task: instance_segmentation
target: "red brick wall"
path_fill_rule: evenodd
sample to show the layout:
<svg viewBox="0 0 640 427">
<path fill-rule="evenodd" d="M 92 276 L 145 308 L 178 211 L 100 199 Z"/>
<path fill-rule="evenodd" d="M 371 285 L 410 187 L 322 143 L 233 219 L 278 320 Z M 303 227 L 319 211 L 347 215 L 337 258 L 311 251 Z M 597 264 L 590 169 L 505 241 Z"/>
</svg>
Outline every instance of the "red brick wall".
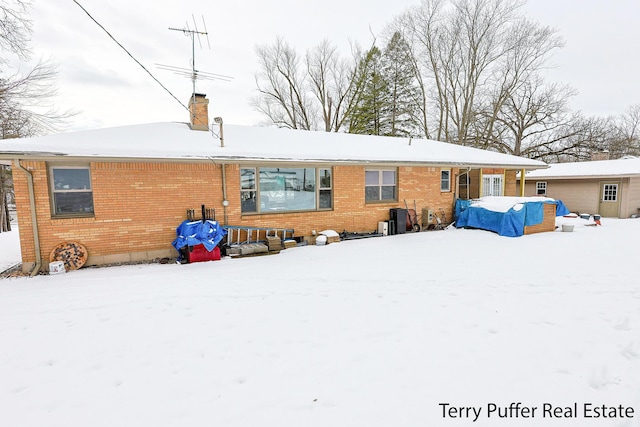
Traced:
<svg viewBox="0 0 640 427">
<path fill-rule="evenodd" d="M 333 211 L 304 212 L 255 215 L 240 215 L 239 206 L 239 168 L 235 166 L 227 166 L 227 182 L 229 202 L 234 208 L 230 208 L 230 225 L 251 225 L 261 227 L 271 227 L 275 225 L 295 229 L 296 235 L 309 236 L 312 230 L 320 231 L 330 229 L 340 232 L 344 230 L 360 232 L 377 230 L 378 221 L 389 220 L 389 208 L 405 208 L 404 199 L 411 210 L 415 199 L 419 215 L 423 206 L 436 210 L 443 207 L 448 218 L 452 218 L 453 192 L 440 193 L 440 168 L 410 167 L 402 167 L 398 169 L 399 196 L 397 202 L 377 203 L 365 203 L 364 185 L 365 175 L 365 166 L 337 166 L 333 168 L 334 207 Z"/>
<path fill-rule="evenodd" d="M 543 219 L 542 223 L 536 225 L 530 226 L 525 226 L 524 230 L 524 234 L 526 235 L 543 232 L 554 231 L 555 229 L 556 208 L 556 204 L 543 204 Z"/>
<path fill-rule="evenodd" d="M 31 170 L 34 178 L 37 218 L 43 263 L 48 264 L 50 251 L 62 241 L 76 241 L 86 246 L 93 264 L 120 260 L 120 255 L 152 251 L 170 251 L 176 228 L 185 218 L 186 209 L 192 208 L 199 212 L 201 204 L 215 208 L 218 221 L 224 222 L 222 183 L 222 166 L 211 163 L 196 164 L 100 162 L 90 164 L 95 214 L 92 218 L 52 218 L 49 195 L 47 164 L 43 162 L 20 162 Z M 453 191 L 440 193 L 440 168 L 414 167 L 398 167 L 398 202 L 366 204 L 364 197 L 364 166 L 337 166 L 333 168 L 333 197 L 334 209 L 330 211 L 248 215 L 240 213 L 240 166 L 229 164 L 226 168 L 227 196 L 229 203 L 227 210 L 228 224 L 264 227 L 294 228 L 296 236 L 310 236 L 312 230 L 332 229 L 338 231 L 372 231 L 377 229 L 377 222 L 389 219 L 389 208 L 404 207 L 404 199 L 411 209 L 415 200 L 419 214 L 424 206 L 433 209 L 443 208 L 448 218 L 452 218 Z M 24 263 L 35 263 L 35 257 L 26 174 L 16 168 L 14 174 L 16 201 Z M 452 177 L 458 172 L 452 169 Z"/>
</svg>

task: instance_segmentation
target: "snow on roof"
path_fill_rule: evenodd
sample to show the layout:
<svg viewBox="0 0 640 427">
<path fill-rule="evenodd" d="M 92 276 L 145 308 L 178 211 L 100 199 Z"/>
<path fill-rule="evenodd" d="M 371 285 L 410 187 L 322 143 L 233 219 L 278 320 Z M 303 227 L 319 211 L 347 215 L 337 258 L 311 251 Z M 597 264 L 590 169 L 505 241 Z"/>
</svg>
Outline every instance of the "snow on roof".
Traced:
<svg viewBox="0 0 640 427">
<path fill-rule="evenodd" d="M 548 169 L 531 171 L 526 174 L 526 179 L 539 178 L 564 178 L 562 177 L 583 178 L 613 176 L 619 176 L 640 175 L 640 158 L 631 157 L 613 160 L 605 160 L 567 163 L 551 164 Z"/>
<path fill-rule="evenodd" d="M 265 127 L 224 125 L 223 132 L 224 148 L 220 142 L 217 125 L 213 129 L 215 134 L 205 131 L 193 131 L 186 123 L 154 123 L 76 132 L 5 141 L 0 146 L 0 158 L 61 156 L 90 158 L 182 160 L 247 161 L 361 163 L 394 163 L 472 166 L 499 166 L 530 169 L 544 168 L 547 164 L 535 160 L 430 140 L 294 130 Z"/>
</svg>

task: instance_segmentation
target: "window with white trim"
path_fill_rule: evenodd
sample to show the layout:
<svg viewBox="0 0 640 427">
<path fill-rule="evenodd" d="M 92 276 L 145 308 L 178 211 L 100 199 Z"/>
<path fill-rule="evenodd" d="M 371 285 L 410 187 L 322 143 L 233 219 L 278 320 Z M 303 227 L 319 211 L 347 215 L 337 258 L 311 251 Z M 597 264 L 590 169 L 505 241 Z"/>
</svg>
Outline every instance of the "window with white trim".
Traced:
<svg viewBox="0 0 640 427">
<path fill-rule="evenodd" d="M 52 209 L 54 216 L 93 216 L 94 212 L 93 196 L 90 169 L 88 166 L 56 166 L 50 168 L 50 174 Z"/>
<path fill-rule="evenodd" d="M 503 196 L 503 174 L 487 174 L 482 176 L 482 197 L 491 196 Z"/>
<path fill-rule="evenodd" d="M 536 182 L 536 195 L 541 196 L 546 196 L 547 192 L 547 182 Z"/>
<path fill-rule="evenodd" d="M 332 168 L 301 168 L 279 167 L 258 167 L 254 168 L 241 168 L 240 172 L 241 180 L 241 213 L 268 213 L 298 211 L 323 210 L 332 208 Z"/>
<path fill-rule="evenodd" d="M 451 170 L 447 169 L 445 170 L 441 170 L 441 192 L 450 192 L 451 190 Z"/>
<path fill-rule="evenodd" d="M 390 201 L 397 201 L 396 173 L 396 169 L 384 170 L 379 170 L 367 169 L 365 172 L 365 202 Z"/>
</svg>

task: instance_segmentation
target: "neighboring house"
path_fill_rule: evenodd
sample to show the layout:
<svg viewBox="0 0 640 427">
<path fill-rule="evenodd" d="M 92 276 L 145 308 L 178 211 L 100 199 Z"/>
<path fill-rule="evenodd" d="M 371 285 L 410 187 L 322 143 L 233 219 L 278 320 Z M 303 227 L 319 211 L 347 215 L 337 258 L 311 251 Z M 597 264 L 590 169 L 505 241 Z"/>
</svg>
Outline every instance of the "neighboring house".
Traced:
<svg viewBox="0 0 640 427">
<path fill-rule="evenodd" d="M 459 182 L 463 176 L 465 191 L 474 185 L 481 191 L 483 173 L 490 176 L 491 194 L 518 195 L 524 190 L 516 188 L 516 172 L 547 167 L 543 162 L 434 141 L 348 134 L 223 125 L 212 125 L 213 132 L 208 131 L 207 99 L 198 93 L 190 101 L 192 123 L 156 123 L 60 134 L 41 137 L 4 141 L 0 145 L 0 158 L 13 160 L 15 189 L 24 270 L 47 269 L 50 251 L 62 242 L 73 241 L 84 244 L 89 254 L 86 266 L 177 256 L 171 245 L 177 227 L 185 218 L 187 208 L 199 211 L 201 204 L 216 210 L 217 220 L 226 225 L 283 228 L 295 229 L 295 236 L 310 237 L 313 230 L 362 231 L 376 230 L 378 222 L 388 220 L 391 208 L 405 208 L 405 199 L 410 207 L 444 209 L 450 219 L 455 199 L 460 193 Z M 477 182 L 466 180 L 472 174 Z"/>
<path fill-rule="evenodd" d="M 580 213 L 598 214 L 604 217 L 627 218 L 640 212 L 640 158 L 624 158 L 615 160 L 604 160 L 570 163 L 553 164 L 548 169 L 532 171 L 526 173 L 525 195 L 546 196 L 562 200 L 570 211 Z"/>
</svg>

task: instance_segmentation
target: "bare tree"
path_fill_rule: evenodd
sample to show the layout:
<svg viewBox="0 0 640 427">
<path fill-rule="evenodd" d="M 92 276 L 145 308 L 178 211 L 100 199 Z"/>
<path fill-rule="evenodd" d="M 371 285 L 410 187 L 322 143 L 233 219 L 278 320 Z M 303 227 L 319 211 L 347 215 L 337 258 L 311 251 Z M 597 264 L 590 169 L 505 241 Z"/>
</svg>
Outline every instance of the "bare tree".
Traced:
<svg viewBox="0 0 640 427">
<path fill-rule="evenodd" d="M 31 6 L 30 1 L 20 0 L 2 0 L 0 3 L 0 50 L 5 51 L 13 52 L 21 59 L 27 59 L 30 54 L 28 46 L 32 29 L 31 22 L 28 18 L 28 10 Z M 0 62 L 6 63 L 6 58 L 0 58 Z"/>
<path fill-rule="evenodd" d="M 628 108 L 626 112 L 619 117 L 612 119 L 612 124 L 610 132 L 610 136 L 605 143 L 603 149 L 609 150 L 610 158 L 614 159 L 626 156 L 640 156 L 640 104 L 636 104 Z"/>
<path fill-rule="evenodd" d="M 0 139 L 5 139 L 30 136 L 57 130 L 73 114 L 69 112 L 60 112 L 52 105 L 52 100 L 56 93 L 55 87 L 56 67 L 51 61 L 39 61 L 25 73 L 19 69 L 11 73 L 9 57 L 15 56 L 22 64 L 30 59 L 31 53 L 29 46 L 32 28 L 28 16 L 31 1 L 23 0 L 0 0 L 0 62 L 1 69 L 0 74 Z M 10 227 L 7 211 L 6 201 L 7 191 L 12 192 L 5 184 L 11 181 L 5 177 L 6 173 L 3 171 L 0 199 L 0 213 L 3 211 L 1 229 L 7 231 Z"/>
<path fill-rule="evenodd" d="M 487 116 L 479 117 L 475 124 L 479 129 L 476 145 L 513 155 L 535 158 L 552 155 L 557 151 L 563 152 L 579 140 L 578 135 L 587 133 L 577 125 L 585 122 L 578 116 L 571 114 L 568 107 L 568 101 L 576 92 L 570 87 L 557 84 L 545 85 L 541 78 L 532 75 L 509 93 L 501 103 L 501 108 L 494 112 L 487 108 Z M 564 140 L 567 146 L 562 145 Z"/>
<path fill-rule="evenodd" d="M 473 145 L 486 148 L 494 133 L 494 128 L 498 120 L 504 121 L 514 109 L 523 110 L 515 106 L 522 103 L 541 105 L 528 105 L 528 109 L 535 108 L 536 116 L 530 119 L 537 124 L 541 124 L 545 117 L 553 121 L 560 110 L 566 109 L 566 104 L 569 98 L 576 94 L 569 86 L 555 85 L 547 85 L 539 75 L 552 51 L 563 46 L 563 40 L 550 28 L 541 26 L 524 19 L 517 19 L 504 41 L 505 45 L 504 49 L 505 53 L 498 61 L 489 81 L 488 90 L 480 101 L 478 110 L 482 117 L 479 121 L 484 126 L 479 128 L 478 123 L 474 123 L 475 131 L 470 137 L 474 138 Z M 520 144 L 514 141 L 514 153 L 519 153 Z M 513 122 L 511 126 L 518 128 L 525 124 Z"/>
<path fill-rule="evenodd" d="M 534 158 L 550 163 L 573 162 L 591 160 L 592 154 L 597 151 L 601 150 L 608 137 L 610 128 L 610 121 L 608 118 L 590 117 L 584 117 L 578 112 L 574 112 L 562 127 L 559 128 L 546 144 L 538 146 L 532 153 L 528 154 L 529 157 Z"/>
<path fill-rule="evenodd" d="M 552 52 L 564 44 L 554 30 L 526 20 L 519 13 L 524 1 L 518 0 L 424 0 L 419 7 L 411 9 L 393 24 L 395 29 L 402 28 L 407 41 L 411 46 L 420 77 L 418 81 L 422 99 L 419 104 L 423 130 L 426 137 L 467 145 L 486 146 L 494 132 L 493 128 L 504 104 L 518 87 L 524 84 L 543 67 Z"/>
<path fill-rule="evenodd" d="M 339 132 L 345 125 L 345 121 L 354 107 L 360 89 L 355 62 L 340 57 L 335 46 L 331 45 L 327 39 L 309 51 L 306 56 L 306 62 L 309 81 L 309 90 L 318 102 L 324 130 L 328 132 Z"/>
<path fill-rule="evenodd" d="M 354 107 L 362 87 L 358 74 L 357 63 L 360 54 L 359 49 L 354 48 L 351 59 L 345 59 L 338 54 L 336 47 L 326 40 L 322 41 L 319 45 L 307 51 L 303 60 L 297 51 L 279 37 L 273 44 L 260 46 L 256 50 L 259 59 L 260 71 L 255 75 L 258 94 L 253 101 L 254 107 L 268 118 L 270 122 L 280 127 L 313 130 L 320 129 L 330 132 L 337 132 L 345 128 L 347 118 Z"/>
<path fill-rule="evenodd" d="M 266 116 L 275 124 L 280 127 L 310 130 L 316 128 L 312 102 L 306 89 L 307 83 L 307 75 L 300 67 L 300 59 L 296 51 L 279 36 L 273 45 L 257 46 L 256 51 L 260 65 L 260 71 L 256 76 L 256 83 L 259 94 L 254 100 L 254 107 Z"/>
</svg>

